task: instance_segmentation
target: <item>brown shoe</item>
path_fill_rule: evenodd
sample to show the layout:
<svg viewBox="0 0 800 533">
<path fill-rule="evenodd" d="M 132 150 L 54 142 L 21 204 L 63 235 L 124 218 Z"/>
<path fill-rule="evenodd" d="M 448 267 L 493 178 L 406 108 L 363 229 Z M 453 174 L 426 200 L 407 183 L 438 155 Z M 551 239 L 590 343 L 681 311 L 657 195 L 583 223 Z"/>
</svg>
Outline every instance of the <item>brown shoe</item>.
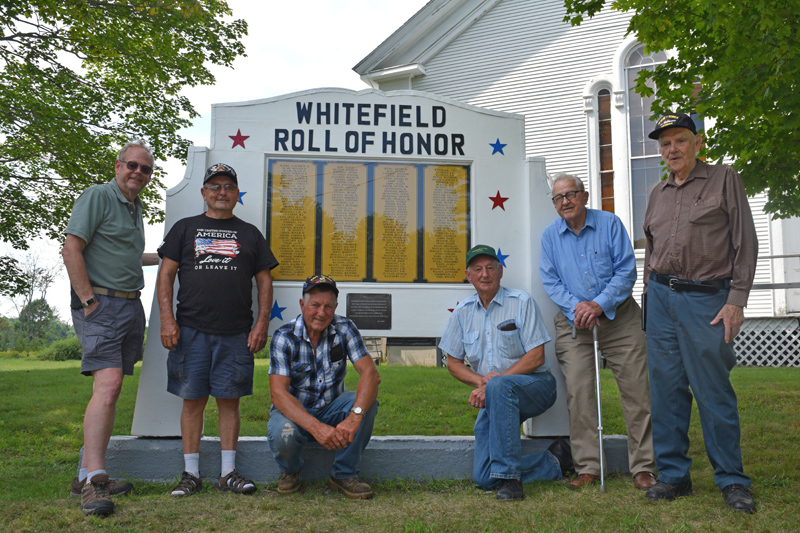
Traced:
<svg viewBox="0 0 800 533">
<path fill-rule="evenodd" d="M 569 488 L 575 490 L 594 484 L 599 478 L 599 476 L 591 474 L 579 474 L 575 479 L 571 481 L 568 485 Z"/>
<path fill-rule="evenodd" d="M 112 480 L 109 480 L 108 485 L 110 496 L 118 496 L 125 495 L 131 492 L 134 487 L 132 483 Z M 81 493 L 86 480 L 80 482 L 76 475 L 72 481 L 70 488 L 70 497 L 81 497 Z"/>
<path fill-rule="evenodd" d="M 328 487 L 342 491 L 348 498 L 355 499 L 369 499 L 373 497 L 374 493 L 369 485 L 361 482 L 355 477 L 350 478 L 338 479 L 330 477 L 328 481 Z"/>
<path fill-rule="evenodd" d="M 114 512 L 114 504 L 110 498 L 108 486 L 109 480 L 107 474 L 98 474 L 93 477 L 91 483 L 85 483 L 82 489 L 81 496 L 81 510 L 87 515 L 108 515 Z"/>
<path fill-rule="evenodd" d="M 299 490 L 300 486 L 299 472 L 295 473 L 287 473 L 281 472 L 278 481 L 278 492 L 284 494 L 294 493 Z"/>
<path fill-rule="evenodd" d="M 656 479 L 654 474 L 646 471 L 635 473 L 634 478 L 634 485 L 636 489 L 641 490 L 646 490 L 652 487 L 656 484 Z"/>
</svg>

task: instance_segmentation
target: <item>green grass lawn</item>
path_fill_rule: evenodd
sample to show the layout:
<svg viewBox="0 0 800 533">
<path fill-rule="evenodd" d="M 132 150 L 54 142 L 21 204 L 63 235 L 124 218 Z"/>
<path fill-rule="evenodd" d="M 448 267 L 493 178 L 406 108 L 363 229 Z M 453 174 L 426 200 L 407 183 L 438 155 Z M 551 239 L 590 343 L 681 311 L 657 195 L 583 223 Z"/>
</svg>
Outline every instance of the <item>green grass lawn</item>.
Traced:
<svg viewBox="0 0 800 533">
<path fill-rule="evenodd" d="M 747 517 L 727 510 L 713 481 L 713 473 L 705 454 L 696 410 L 690 432 L 695 495 L 669 503 L 651 503 L 633 488 L 627 475 L 610 475 L 605 495 L 593 488 L 570 492 L 563 482 L 535 483 L 525 485 L 526 500 L 516 503 L 501 503 L 465 481 L 433 480 L 421 484 L 401 480 L 375 483 L 376 498 L 356 503 L 327 491 L 323 483 L 304 484 L 301 493 L 284 497 L 263 486 L 250 498 L 208 490 L 184 500 L 168 497 L 168 485 L 138 482 L 133 495 L 117 499 L 117 513 L 106 519 L 83 517 L 76 499 L 67 498 L 67 487 L 76 470 L 77 452 L 82 443 L 81 423 L 92 381 L 79 375 L 79 362 L 50 362 L 0 358 L 0 503 L 0 531 L 267 531 L 486 531 L 800 531 L 798 468 L 800 464 L 800 369 L 736 368 L 731 376 L 739 396 L 745 471 L 752 477 L 759 513 Z M 465 403 L 470 389 L 451 378 L 445 368 L 381 367 L 380 409 L 374 434 L 469 435 L 477 412 Z M 257 361 L 255 395 L 242 401 L 242 435 L 265 435 L 269 403 L 267 361 Z M 602 375 L 605 434 L 624 433 L 616 386 L 608 370 Z M 114 434 L 129 434 L 139 374 L 138 364 L 135 377 L 125 379 Z M 216 408 L 210 401 L 206 416 L 206 435 L 216 435 Z M 354 389 L 357 375 L 350 371 L 348 389 Z"/>
</svg>

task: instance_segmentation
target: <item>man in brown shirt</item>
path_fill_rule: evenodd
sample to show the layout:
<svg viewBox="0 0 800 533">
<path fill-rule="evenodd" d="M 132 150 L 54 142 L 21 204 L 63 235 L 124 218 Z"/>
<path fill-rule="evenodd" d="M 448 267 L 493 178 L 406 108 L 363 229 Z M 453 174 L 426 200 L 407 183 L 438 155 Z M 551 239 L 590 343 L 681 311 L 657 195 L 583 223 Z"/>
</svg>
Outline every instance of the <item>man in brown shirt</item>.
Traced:
<svg viewBox="0 0 800 533">
<path fill-rule="evenodd" d="M 693 393 L 698 405 L 706 450 L 718 485 L 728 506 L 738 511 L 754 513 L 755 506 L 750 489 L 750 478 L 743 473 L 740 443 L 740 431 L 736 396 L 728 376 L 736 361 L 732 343 L 744 320 L 743 308 L 746 304 L 755 274 L 757 250 L 757 236 L 742 180 L 734 168 L 723 165 L 708 165 L 695 157 L 703 142 L 690 116 L 678 113 L 663 116 L 649 137 L 658 140 L 662 157 L 670 172 L 668 179 L 658 184 L 651 193 L 644 222 L 646 241 L 644 279 L 646 297 L 646 331 L 651 393 L 653 442 L 659 475 L 658 484 L 646 492 L 650 500 L 670 500 L 692 493 L 688 435 Z"/>
</svg>

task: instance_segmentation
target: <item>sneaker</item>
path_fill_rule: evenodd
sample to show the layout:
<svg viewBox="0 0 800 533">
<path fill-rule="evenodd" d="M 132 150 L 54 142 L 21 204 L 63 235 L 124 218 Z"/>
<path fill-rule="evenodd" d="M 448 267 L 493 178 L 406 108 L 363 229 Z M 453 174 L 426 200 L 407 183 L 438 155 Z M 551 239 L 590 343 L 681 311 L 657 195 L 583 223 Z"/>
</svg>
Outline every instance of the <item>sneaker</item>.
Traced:
<svg viewBox="0 0 800 533">
<path fill-rule="evenodd" d="M 299 490 L 300 486 L 299 472 L 295 473 L 289 473 L 281 472 L 278 481 L 278 492 L 284 494 L 294 493 Z"/>
<path fill-rule="evenodd" d="M 657 481 L 655 485 L 646 492 L 646 497 L 650 500 L 655 501 L 662 500 L 671 501 L 681 496 L 693 495 L 691 481 L 684 482 L 682 483 L 672 484 L 660 481 Z"/>
<path fill-rule="evenodd" d="M 732 484 L 722 489 L 724 499 L 727 506 L 734 510 L 751 514 L 756 513 L 756 508 L 751 489 L 741 484 Z"/>
<path fill-rule="evenodd" d="M 496 500 L 507 501 L 519 501 L 524 499 L 523 485 L 520 479 L 502 479 L 498 485 L 496 496 Z"/>
<path fill-rule="evenodd" d="M 229 490 L 237 494 L 253 494 L 256 490 L 256 486 L 251 480 L 243 478 L 235 469 L 223 477 L 220 477 L 217 485 L 217 489 L 225 491 Z"/>
<path fill-rule="evenodd" d="M 110 496 L 120 496 L 129 494 L 134 488 L 133 484 L 129 482 L 117 481 L 109 479 L 108 486 Z M 76 475 L 72 481 L 70 488 L 70 497 L 81 497 L 81 493 L 86 480 L 80 482 Z"/>
<path fill-rule="evenodd" d="M 330 477 L 327 484 L 330 488 L 339 490 L 345 494 L 348 498 L 355 499 L 368 499 L 372 498 L 374 494 L 370 486 L 365 483 L 359 482 L 358 478 L 352 477 L 351 478 L 337 479 L 333 477 Z"/>
<path fill-rule="evenodd" d="M 85 515 L 108 515 L 114 512 L 114 504 L 110 498 L 108 485 L 109 481 L 107 474 L 98 474 L 93 477 L 91 483 L 85 483 L 81 492 L 81 509 Z"/>
<path fill-rule="evenodd" d="M 202 479 L 195 476 L 185 471 L 184 471 L 179 482 L 171 492 L 171 495 L 180 497 L 185 496 L 198 492 L 202 490 Z"/>
</svg>

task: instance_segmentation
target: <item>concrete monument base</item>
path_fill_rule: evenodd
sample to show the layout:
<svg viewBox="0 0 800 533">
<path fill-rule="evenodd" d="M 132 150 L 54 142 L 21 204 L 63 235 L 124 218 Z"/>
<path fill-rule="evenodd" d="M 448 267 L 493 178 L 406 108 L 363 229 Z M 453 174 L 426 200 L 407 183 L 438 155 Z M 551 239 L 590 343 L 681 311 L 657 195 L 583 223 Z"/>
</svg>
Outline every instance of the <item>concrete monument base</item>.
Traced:
<svg viewBox="0 0 800 533">
<path fill-rule="evenodd" d="M 464 479 L 472 477 L 472 468 L 474 436 L 435 437 L 419 436 L 374 436 L 363 454 L 361 466 L 361 477 L 375 479 L 406 479 L 419 481 L 432 478 Z M 116 436 L 111 438 L 106 457 L 106 469 L 111 477 L 117 479 L 135 479 L 147 481 L 173 481 L 179 477 L 184 467 L 181 438 L 155 438 Z M 266 437 L 240 437 L 236 459 L 237 471 L 246 477 L 260 483 L 276 479 L 280 473 L 274 460 Z M 334 453 L 315 443 L 309 443 L 302 452 L 305 463 L 300 476 L 305 480 L 325 479 L 329 476 Z M 608 472 L 628 472 L 627 437 L 619 435 L 604 436 L 605 458 Z M 204 437 L 201 442 L 200 454 L 200 473 L 205 480 L 212 482 L 219 476 L 220 462 L 220 440 L 214 437 Z M 523 454 L 546 450 L 553 438 L 522 438 Z"/>
</svg>

